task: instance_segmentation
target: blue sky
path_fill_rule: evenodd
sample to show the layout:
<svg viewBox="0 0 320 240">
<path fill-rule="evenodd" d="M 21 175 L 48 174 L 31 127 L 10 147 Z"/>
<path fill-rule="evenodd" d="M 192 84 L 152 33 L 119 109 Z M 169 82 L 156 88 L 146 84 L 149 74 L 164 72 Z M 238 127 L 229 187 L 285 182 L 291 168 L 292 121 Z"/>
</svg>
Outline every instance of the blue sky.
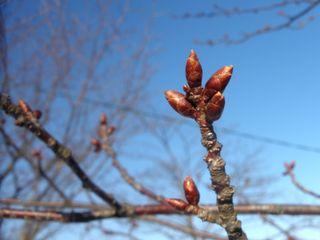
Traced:
<svg viewBox="0 0 320 240">
<path fill-rule="evenodd" d="M 132 9 L 141 9 L 137 15 L 133 15 L 131 24 L 134 28 L 139 26 L 141 21 L 149 21 L 151 32 L 154 37 L 154 45 L 160 48 L 160 53 L 155 55 L 153 61 L 157 70 L 152 80 L 153 100 L 161 113 L 177 116 L 170 108 L 163 97 L 163 91 L 170 89 L 181 90 L 181 86 L 185 83 L 184 70 L 185 62 L 190 50 L 195 49 L 203 66 L 204 74 L 204 81 L 209 78 L 211 74 L 223 65 L 234 65 L 234 75 L 225 93 L 226 101 L 226 107 L 222 118 L 216 125 L 226 127 L 235 126 L 237 130 L 263 136 L 311 146 L 319 147 L 319 129 L 320 112 L 316 104 L 319 100 L 319 94 L 320 86 L 319 81 L 320 69 L 317 64 L 320 54 L 318 43 L 320 39 L 320 29 L 317 21 L 311 23 L 301 30 L 286 30 L 256 37 L 242 44 L 229 46 L 219 45 L 213 47 L 195 44 L 194 40 L 204 40 L 218 37 L 226 33 L 237 37 L 240 32 L 252 30 L 282 19 L 273 12 L 267 14 L 242 16 L 226 18 L 221 17 L 210 19 L 172 19 L 172 15 L 206 10 L 211 8 L 212 1 L 203 1 L 199 2 L 191 1 L 134 1 Z M 297 174 L 307 186 L 320 190 L 318 186 L 313 179 L 314 169 L 320 166 L 318 159 L 320 154 L 260 143 L 263 147 L 268 162 L 272 163 L 270 169 L 280 173 L 283 168 L 283 162 L 295 159 L 297 163 Z M 262 1 L 253 1 L 253 5 L 258 5 Z M 213 1 L 225 5 L 222 1 Z M 319 14 L 318 8 L 313 14 Z M 234 6 L 233 2 L 228 6 Z"/>
<path fill-rule="evenodd" d="M 301 30 L 286 30 L 256 37 L 242 44 L 229 46 L 219 45 L 213 47 L 195 44 L 195 40 L 204 40 L 218 37 L 226 33 L 237 37 L 240 32 L 253 30 L 267 24 L 271 24 L 281 19 L 274 11 L 268 14 L 242 16 L 226 18 L 221 17 L 212 19 L 174 19 L 169 16 L 189 12 L 195 12 L 210 9 L 212 1 L 157 1 L 153 2 L 137 1 L 133 3 L 134 8 L 143 9 L 143 13 L 133 17 L 131 24 L 134 27 L 151 18 L 150 28 L 155 40 L 153 44 L 161 49 L 160 54 L 155 55 L 153 61 L 157 70 L 152 80 L 153 100 L 159 112 L 175 116 L 175 112 L 171 110 L 163 97 L 163 91 L 170 89 L 180 90 L 185 81 L 184 74 L 185 62 L 191 48 L 195 49 L 203 66 L 204 74 L 204 81 L 209 78 L 211 74 L 223 65 L 234 65 L 234 75 L 225 93 L 226 105 L 223 116 L 216 125 L 222 127 L 233 127 L 240 131 L 267 137 L 310 146 L 319 147 L 319 131 L 320 111 L 318 107 L 320 86 L 319 80 L 320 69 L 317 65 L 320 54 L 320 49 L 318 43 L 320 39 L 320 29 L 317 20 L 311 23 Z M 296 174 L 303 184 L 316 191 L 320 191 L 318 182 L 315 177 L 320 166 L 319 153 L 310 152 L 262 143 L 250 140 L 238 139 L 249 146 L 263 146 L 263 158 L 267 163 L 266 172 L 280 176 L 283 171 L 283 163 L 293 160 L 297 161 Z M 312 199 L 299 194 L 292 186 L 287 178 L 283 178 L 273 187 L 282 191 L 281 197 L 271 201 L 301 203 L 318 203 Z M 213 1 L 225 6 L 224 1 Z M 257 5 L 262 1 L 252 1 Z M 235 2 L 230 2 L 229 6 L 234 6 Z M 298 9 L 289 9 L 294 13 Z M 319 8 L 313 14 L 319 14 Z"/>
<path fill-rule="evenodd" d="M 318 19 L 312 22 L 300 31 L 286 30 L 256 37 L 242 44 L 226 46 L 225 45 L 211 46 L 195 44 L 195 40 L 204 40 L 216 38 L 226 33 L 237 38 L 242 31 L 250 31 L 265 25 L 273 23 L 282 19 L 273 12 L 267 14 L 249 15 L 226 18 L 222 17 L 197 19 L 174 19 L 172 15 L 190 12 L 205 11 L 210 9 L 213 2 L 228 7 L 238 4 L 242 6 L 249 6 L 258 5 L 265 1 L 229 1 L 227 5 L 224 1 L 192 1 L 182 0 L 176 1 L 162 0 L 154 1 L 139 0 L 132 1 L 126 27 L 138 31 L 149 34 L 152 38 L 151 47 L 159 50 L 150 58 L 156 70 L 149 87 L 152 94 L 152 98 L 149 104 L 157 109 L 158 113 L 181 119 L 168 105 L 163 94 L 164 90 L 173 89 L 180 90 L 185 81 L 185 61 L 191 49 L 195 49 L 200 59 L 203 69 L 204 82 L 218 69 L 225 65 L 234 65 L 234 72 L 233 77 L 224 94 L 226 98 L 226 104 L 223 116 L 216 125 L 220 127 L 226 127 L 252 134 L 310 146 L 319 147 L 320 111 L 317 105 L 320 99 L 319 93 L 320 89 L 320 69 L 318 65 L 320 54 L 320 31 Z M 296 176 L 303 184 L 316 191 L 320 192 L 318 181 L 314 181 L 320 166 L 319 153 L 308 152 L 296 149 L 277 146 L 224 134 L 218 131 L 222 143 L 233 142 L 239 142 L 246 148 L 263 147 L 263 153 L 258 160 L 263 159 L 266 173 L 280 177 L 283 170 L 283 163 L 293 160 L 297 160 Z M 297 192 L 286 177 L 275 183 L 273 188 L 281 192 L 281 196 L 273 198 L 271 202 L 310 203 L 318 202 Z M 192 123 L 186 125 L 185 129 L 193 134 L 199 130 Z M 131 173 L 135 173 L 136 164 L 128 164 Z M 224 151 L 230 151 L 235 147 L 225 144 Z M 178 152 L 181 146 L 177 143 L 173 149 Z M 254 231 L 248 226 L 248 233 L 255 235 Z M 310 239 L 314 239 L 315 235 L 311 236 L 306 234 Z M 199 140 L 196 147 L 201 149 Z M 319 15 L 319 8 L 314 13 Z"/>
</svg>

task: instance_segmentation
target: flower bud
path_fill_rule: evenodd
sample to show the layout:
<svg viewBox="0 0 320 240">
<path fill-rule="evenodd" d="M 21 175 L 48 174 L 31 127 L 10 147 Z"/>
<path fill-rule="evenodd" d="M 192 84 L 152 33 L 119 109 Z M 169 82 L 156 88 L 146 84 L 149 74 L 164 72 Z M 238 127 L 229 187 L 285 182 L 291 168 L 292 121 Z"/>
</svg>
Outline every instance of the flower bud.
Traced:
<svg viewBox="0 0 320 240">
<path fill-rule="evenodd" d="M 225 102 L 224 96 L 220 93 L 222 92 L 216 92 L 207 104 L 206 109 L 206 114 L 207 120 L 211 121 L 210 122 L 218 120 L 220 118 L 224 108 Z"/>
<path fill-rule="evenodd" d="M 182 211 L 183 211 L 188 207 L 188 203 L 187 203 L 184 201 L 180 199 L 170 198 L 166 198 L 165 201 L 170 205 L 176 209 Z"/>
<path fill-rule="evenodd" d="M 37 149 L 33 149 L 31 153 L 31 155 L 37 159 L 37 160 L 41 160 L 42 158 L 42 154 L 41 150 Z"/>
<path fill-rule="evenodd" d="M 18 103 L 18 104 L 21 109 L 25 114 L 29 114 L 31 111 L 31 109 L 25 101 L 20 99 Z"/>
<path fill-rule="evenodd" d="M 37 119 L 39 120 L 41 118 L 42 114 L 43 113 L 39 110 L 34 110 L 33 112 L 33 116 Z"/>
<path fill-rule="evenodd" d="M 189 85 L 192 88 L 201 86 L 202 76 L 202 68 L 198 58 L 194 50 L 191 50 L 191 52 L 187 60 L 186 65 L 186 78 Z"/>
<path fill-rule="evenodd" d="M 107 135 L 109 136 L 113 134 L 116 129 L 116 127 L 114 126 L 110 126 L 107 130 Z"/>
<path fill-rule="evenodd" d="M 190 117 L 193 118 L 194 116 L 195 109 L 193 107 L 190 102 L 188 102 L 183 94 L 178 92 L 179 91 L 172 90 L 170 90 L 165 92 L 165 96 L 167 100 L 173 109 L 177 111 L 180 114 L 186 117 Z"/>
<path fill-rule="evenodd" d="M 101 149 L 101 145 L 100 141 L 94 138 L 92 138 L 91 141 L 91 143 L 94 148 L 94 152 L 99 152 Z"/>
<path fill-rule="evenodd" d="M 100 116 L 100 124 L 103 125 L 107 125 L 107 117 L 105 113 L 102 113 Z"/>
<path fill-rule="evenodd" d="M 186 200 L 187 200 L 189 204 L 194 205 L 198 205 L 200 197 L 200 195 L 196 185 L 193 180 L 190 176 L 187 176 L 184 181 L 183 184 L 183 186 L 185 194 Z"/>
<path fill-rule="evenodd" d="M 229 81 L 231 78 L 233 70 L 233 66 L 224 66 L 213 74 L 207 82 L 205 86 L 205 95 L 209 98 L 213 96 L 216 92 L 223 92 L 229 82 Z"/>
</svg>

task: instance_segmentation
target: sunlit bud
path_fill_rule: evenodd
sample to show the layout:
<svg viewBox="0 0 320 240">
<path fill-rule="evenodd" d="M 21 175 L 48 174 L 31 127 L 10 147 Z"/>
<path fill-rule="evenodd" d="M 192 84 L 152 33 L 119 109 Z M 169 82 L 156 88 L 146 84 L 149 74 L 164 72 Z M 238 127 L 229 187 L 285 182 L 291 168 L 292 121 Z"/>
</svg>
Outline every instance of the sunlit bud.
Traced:
<svg viewBox="0 0 320 240">
<path fill-rule="evenodd" d="M 186 200 L 187 200 L 189 204 L 194 205 L 198 205 L 200 197 L 200 195 L 196 185 L 193 180 L 190 176 L 187 176 L 184 181 L 183 184 L 183 186 L 185 194 Z"/>
<path fill-rule="evenodd" d="M 186 65 L 186 78 L 189 85 L 192 88 L 201 86 L 202 76 L 202 68 L 198 58 L 194 50 L 191 50 L 191 52 L 187 60 Z"/>
<path fill-rule="evenodd" d="M 206 114 L 207 120 L 211 121 L 210 122 L 218 120 L 220 118 L 224 108 L 225 102 L 224 96 L 220 93 L 222 92 L 216 92 L 207 104 L 206 109 Z"/>
<path fill-rule="evenodd" d="M 170 205 L 176 209 L 182 211 L 183 211 L 188 207 L 188 203 L 187 203 L 184 201 L 180 199 L 170 198 L 166 198 L 165 201 Z"/>
<path fill-rule="evenodd" d="M 183 85 L 183 88 L 184 92 L 188 93 L 190 91 L 190 87 L 187 85 Z"/>
<path fill-rule="evenodd" d="M 218 91 L 222 93 L 226 87 L 229 82 L 229 81 L 231 78 L 233 70 L 233 66 L 225 66 L 223 67 L 213 74 L 207 82 L 205 86 L 205 95 L 210 98 L 212 96 Z"/>
<path fill-rule="evenodd" d="M 101 145 L 99 141 L 100 140 L 98 140 L 94 138 L 92 138 L 91 141 L 91 143 L 94 148 L 94 152 L 99 152 L 101 149 Z"/>
<path fill-rule="evenodd" d="M 107 134 L 110 135 L 112 135 L 116 129 L 116 127 L 114 126 L 110 126 L 107 130 Z"/>
<path fill-rule="evenodd" d="M 34 110 L 33 112 L 33 116 L 37 119 L 39 120 L 41 118 L 42 114 L 43 113 L 39 110 Z"/>
<path fill-rule="evenodd" d="M 295 162 L 293 159 L 290 163 L 286 163 L 285 161 L 284 165 L 286 170 L 283 174 L 284 175 L 286 175 L 293 171 L 293 170 L 295 166 Z"/>
<path fill-rule="evenodd" d="M 186 117 L 190 117 L 193 118 L 195 110 L 191 104 L 192 103 L 188 102 L 183 94 L 178 92 L 179 91 L 172 90 L 170 90 L 165 92 L 165 96 L 172 108 L 178 112 L 180 114 Z"/>
<path fill-rule="evenodd" d="M 100 124 L 102 125 L 106 125 L 107 123 L 107 117 L 105 113 L 102 113 L 100 116 Z"/>
<path fill-rule="evenodd" d="M 22 111 L 26 114 L 31 112 L 31 108 L 28 106 L 26 102 L 20 99 L 18 103 L 18 104 Z"/>
</svg>

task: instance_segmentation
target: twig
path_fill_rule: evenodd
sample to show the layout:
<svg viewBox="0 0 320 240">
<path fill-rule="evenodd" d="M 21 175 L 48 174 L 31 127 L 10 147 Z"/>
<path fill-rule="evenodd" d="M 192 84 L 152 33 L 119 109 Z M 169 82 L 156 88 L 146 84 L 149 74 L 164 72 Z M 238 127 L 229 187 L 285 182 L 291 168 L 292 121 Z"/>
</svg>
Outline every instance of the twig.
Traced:
<svg viewBox="0 0 320 240">
<path fill-rule="evenodd" d="M 83 187 L 90 190 L 106 202 L 116 209 L 118 214 L 121 215 L 125 210 L 119 202 L 110 194 L 106 192 L 94 183 L 87 174 L 83 171 L 74 158 L 71 152 L 71 150 L 66 147 L 57 140 L 48 132 L 40 125 L 36 119 L 32 117 L 31 113 L 26 109 L 24 110 L 19 106 L 14 105 L 7 94 L 1 93 L 0 106 L 3 111 L 7 114 L 16 119 L 16 124 L 25 128 L 34 134 L 38 138 L 42 141 L 61 159 L 65 162 L 82 183 Z"/>
<path fill-rule="evenodd" d="M 225 101 L 222 93 L 227 85 L 231 77 L 233 68 L 232 66 L 227 66 L 222 68 L 212 75 L 203 89 L 202 87 L 202 67 L 196 54 L 192 49 L 186 64 L 186 76 L 188 85 L 184 85 L 182 89 L 186 92 L 186 96 L 174 90 L 166 91 L 165 95 L 170 105 L 181 115 L 192 118 L 198 123 L 202 137 L 201 142 L 203 146 L 207 149 L 207 155 L 204 159 L 211 176 L 211 185 L 217 195 L 217 203 L 219 211 L 219 221 L 215 221 L 225 229 L 230 240 L 246 240 L 247 238 L 241 226 L 241 222 L 237 218 L 237 214 L 234 209 L 233 201 L 234 187 L 230 185 L 230 177 L 226 174 L 225 167 L 225 162 L 220 155 L 222 146 L 218 141 L 212 125 L 213 121 L 217 120 L 221 117 L 224 107 Z M 195 204 L 187 200 L 191 204 Z M 214 220 L 216 218 L 213 213 Z"/>
<path fill-rule="evenodd" d="M 314 197 L 318 199 L 320 199 L 320 194 L 315 192 L 311 190 L 310 190 L 301 184 L 296 178 L 294 171 L 293 171 L 295 166 L 295 162 L 293 161 L 290 163 L 285 163 L 286 173 L 285 171 L 284 175 L 289 175 L 290 178 L 292 183 L 293 183 L 296 188 L 297 188 L 302 192 L 306 194 Z"/>
</svg>

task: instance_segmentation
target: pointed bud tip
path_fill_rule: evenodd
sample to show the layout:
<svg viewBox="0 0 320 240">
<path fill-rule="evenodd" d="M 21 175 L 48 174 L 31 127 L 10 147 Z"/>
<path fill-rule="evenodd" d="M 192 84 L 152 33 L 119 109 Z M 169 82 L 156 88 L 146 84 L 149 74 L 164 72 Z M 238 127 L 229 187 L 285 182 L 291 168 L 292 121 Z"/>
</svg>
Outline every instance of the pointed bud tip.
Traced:
<svg viewBox="0 0 320 240">
<path fill-rule="evenodd" d="M 194 205 L 198 205 L 200 198 L 200 194 L 198 189 L 193 179 L 189 176 L 187 176 L 184 181 L 183 184 L 186 200 L 187 200 L 189 204 Z"/>
</svg>

